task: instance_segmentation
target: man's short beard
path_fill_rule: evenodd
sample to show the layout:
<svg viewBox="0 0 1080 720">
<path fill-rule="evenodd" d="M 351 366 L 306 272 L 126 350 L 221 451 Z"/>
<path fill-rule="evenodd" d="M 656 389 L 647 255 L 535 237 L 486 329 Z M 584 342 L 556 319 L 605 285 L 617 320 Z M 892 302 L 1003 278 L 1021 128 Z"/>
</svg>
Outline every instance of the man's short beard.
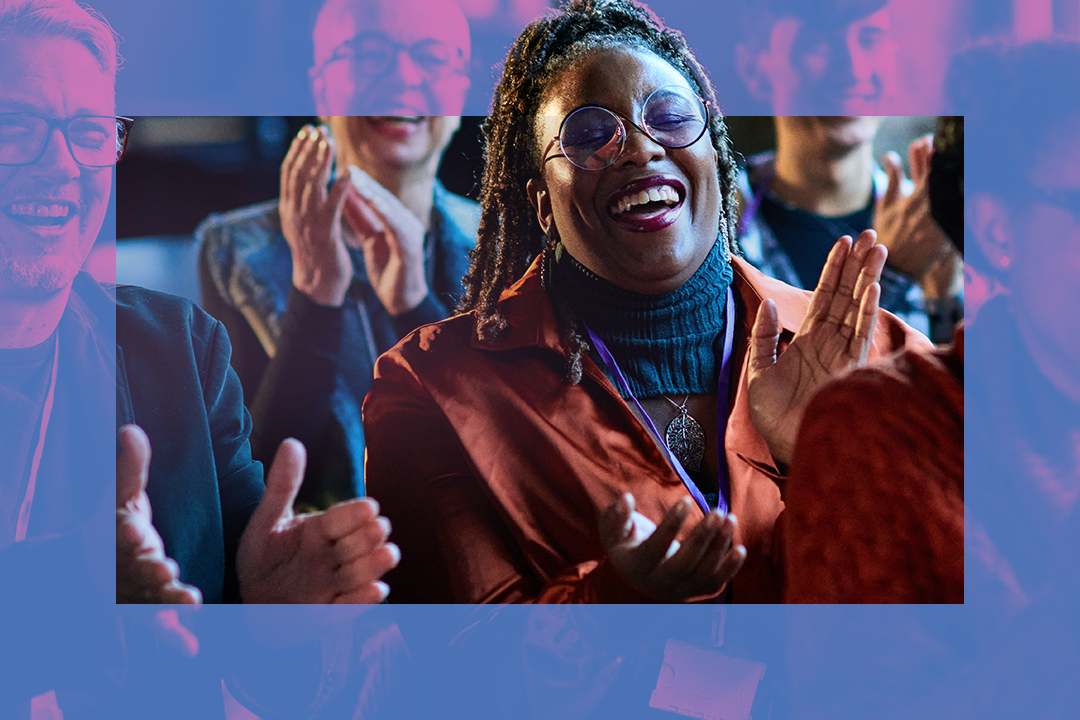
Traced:
<svg viewBox="0 0 1080 720">
<path fill-rule="evenodd" d="M 33 293 L 52 295 L 70 286 L 79 270 L 79 266 L 73 266 L 70 261 L 54 264 L 46 262 L 22 262 L 14 260 L 0 251 L 0 289 L 11 291 L 18 294 Z"/>
</svg>

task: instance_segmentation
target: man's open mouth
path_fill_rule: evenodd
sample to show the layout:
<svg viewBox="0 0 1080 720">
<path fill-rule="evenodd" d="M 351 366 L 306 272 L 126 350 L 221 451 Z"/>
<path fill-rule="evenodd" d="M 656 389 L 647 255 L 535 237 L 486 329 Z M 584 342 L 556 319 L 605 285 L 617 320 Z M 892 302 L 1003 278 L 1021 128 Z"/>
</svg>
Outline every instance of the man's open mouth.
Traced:
<svg viewBox="0 0 1080 720">
<path fill-rule="evenodd" d="M 31 226 L 61 226 L 65 224 L 75 216 L 75 206 L 67 202 L 43 202 L 25 201 L 9 203 L 3 207 L 4 213 L 15 220 Z"/>
</svg>

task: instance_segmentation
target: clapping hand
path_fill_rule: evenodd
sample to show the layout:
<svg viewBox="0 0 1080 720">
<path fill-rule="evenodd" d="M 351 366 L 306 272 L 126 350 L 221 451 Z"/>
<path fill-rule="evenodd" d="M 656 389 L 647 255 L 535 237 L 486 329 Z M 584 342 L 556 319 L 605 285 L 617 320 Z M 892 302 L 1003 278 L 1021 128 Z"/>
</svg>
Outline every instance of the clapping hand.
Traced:
<svg viewBox="0 0 1080 720">
<path fill-rule="evenodd" d="M 383 305 L 391 315 L 398 316 L 416 307 L 429 292 L 424 269 L 424 224 L 399 199 L 356 166 L 350 166 L 349 172 L 359 198 L 351 197 L 345 208 L 345 215 L 353 229 L 364 255 L 366 271 L 370 282 Z"/>
<path fill-rule="evenodd" d="M 118 437 L 119 448 L 116 482 L 116 603 L 150 603 L 195 606 L 201 605 L 202 597 L 198 588 L 180 582 L 178 563 L 165 555 L 163 541 L 152 523 L 152 511 L 146 489 L 151 452 L 149 441 L 142 428 L 129 424 L 120 429 Z M 176 609 L 154 610 L 147 612 L 133 607 L 126 609 L 124 615 L 148 623 L 163 642 L 189 658 L 198 654 L 199 643 L 195 635 L 181 623 Z"/>
<path fill-rule="evenodd" d="M 760 307 L 752 333 L 749 355 L 749 402 L 751 418 L 756 428 L 766 441 L 774 459 L 782 470 L 789 464 L 803 412 L 814 395 L 826 382 L 846 371 L 865 364 L 870 350 L 880 295 L 880 275 L 888 253 L 884 247 L 876 244 L 876 232 L 867 229 L 853 245 L 849 236 L 843 236 L 832 248 L 800 328 L 790 345 L 778 358 L 776 354 L 781 328 L 773 300 L 765 300 Z"/>
<path fill-rule="evenodd" d="M 245 603 L 379 603 L 388 595 L 389 587 L 379 579 L 397 564 L 400 554 L 398 548 L 387 540 L 390 530 L 389 521 L 380 516 L 377 503 L 369 497 L 340 503 L 320 513 L 295 515 L 292 506 L 302 481 L 306 459 L 304 448 L 298 441 L 289 439 L 282 443 L 267 474 L 265 495 L 249 521 L 237 552 L 237 569 L 242 597 Z"/>
<path fill-rule="evenodd" d="M 279 209 L 282 231 L 291 251 L 293 272 L 292 281 L 294 286 L 316 303 L 329 306 L 339 306 L 343 303 L 353 275 L 353 267 L 343 235 L 341 218 L 345 202 L 356 195 L 347 176 L 341 177 L 327 190 L 334 154 L 333 142 L 325 130 L 306 125 L 294 140 L 281 168 Z"/>
<path fill-rule="evenodd" d="M 612 563 L 631 583 L 649 595 L 666 602 L 690 602 L 715 597 L 736 574 L 746 557 L 745 547 L 734 544 L 733 538 L 737 523 L 734 516 L 711 512 L 695 526 L 681 543 L 676 538 L 696 510 L 692 501 L 687 497 L 669 509 L 659 526 L 635 510 L 633 496 L 626 493 L 605 510 L 600 520 L 600 535 Z"/>
<path fill-rule="evenodd" d="M 165 555 L 163 541 L 152 523 L 152 513 L 146 489 L 150 459 L 150 445 L 146 434 L 138 426 L 128 425 L 120 429 L 118 438 L 120 450 L 117 460 L 116 507 L 116 603 L 201 604 L 201 594 L 198 589 L 179 581 L 180 572 L 177 563 Z"/>
<path fill-rule="evenodd" d="M 904 179 L 899 156 L 892 152 L 885 155 L 885 169 L 889 178 L 886 192 L 879 198 L 875 211 L 875 227 L 880 241 L 888 250 L 890 267 L 922 284 L 931 268 L 951 252 L 951 246 L 947 238 L 933 219 L 930 209 L 929 190 L 930 157 L 932 153 L 932 141 L 929 136 L 913 141 L 909 147 L 909 158 L 914 188 L 909 194 L 903 191 Z"/>
</svg>

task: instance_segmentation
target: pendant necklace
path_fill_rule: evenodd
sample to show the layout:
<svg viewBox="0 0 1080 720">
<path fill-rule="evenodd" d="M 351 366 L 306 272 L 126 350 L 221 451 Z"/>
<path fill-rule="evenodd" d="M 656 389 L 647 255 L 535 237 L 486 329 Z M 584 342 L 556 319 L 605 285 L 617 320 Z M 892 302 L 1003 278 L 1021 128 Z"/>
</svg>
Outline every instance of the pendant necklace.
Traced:
<svg viewBox="0 0 1080 720">
<path fill-rule="evenodd" d="M 669 448 L 687 470 L 699 473 L 705 449 L 705 434 L 702 427 L 698 421 L 690 415 L 686 405 L 690 396 L 687 395 L 682 404 L 678 404 L 665 395 L 661 395 L 680 413 L 667 427 L 665 434 L 665 439 Z"/>
</svg>

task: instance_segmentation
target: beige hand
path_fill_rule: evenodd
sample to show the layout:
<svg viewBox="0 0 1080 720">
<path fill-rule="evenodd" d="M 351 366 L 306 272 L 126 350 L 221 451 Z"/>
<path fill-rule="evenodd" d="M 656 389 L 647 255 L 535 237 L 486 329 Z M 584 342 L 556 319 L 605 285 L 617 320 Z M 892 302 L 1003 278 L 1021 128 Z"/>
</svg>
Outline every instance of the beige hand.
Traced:
<svg viewBox="0 0 1080 720">
<path fill-rule="evenodd" d="M 879 240 L 889 251 L 888 265 L 921 284 L 933 265 L 952 250 L 947 238 L 932 218 L 929 200 L 929 173 L 932 138 L 924 137 L 912 142 L 908 150 L 914 190 L 907 195 L 903 191 L 904 178 L 899 156 L 890 152 L 885 157 L 885 168 L 889 178 L 887 190 L 878 201 L 875 212 L 875 226 Z"/>
<path fill-rule="evenodd" d="M 379 603 L 388 595 L 389 587 L 379 579 L 399 562 L 399 549 L 387 540 L 390 530 L 390 522 L 378 514 L 378 505 L 374 500 L 363 498 L 338 504 L 320 513 L 294 515 L 292 506 L 302 481 L 306 458 L 305 450 L 298 441 L 290 439 L 281 443 L 266 478 L 266 493 L 248 523 L 237 552 L 237 570 L 244 603 Z"/>
<path fill-rule="evenodd" d="M 425 231 L 423 223 L 390 192 L 376 182 L 360 168 L 351 165 L 349 170 L 356 192 L 345 206 L 345 214 L 364 253 L 366 271 L 370 282 L 383 305 L 391 315 L 398 316 L 416 307 L 428 293 L 424 264 L 424 239 Z"/>
<path fill-rule="evenodd" d="M 180 570 L 176 562 L 166 556 L 162 539 L 153 525 L 150 503 L 146 491 L 150 458 L 150 443 L 144 432 L 136 426 L 128 425 L 119 430 L 120 453 L 117 459 L 116 514 L 116 603 L 201 604 L 201 594 L 198 589 L 179 581 Z"/>
<path fill-rule="evenodd" d="M 353 273 L 352 262 L 343 238 L 341 218 L 345 202 L 354 191 L 347 177 L 340 177 L 327 192 L 334 152 L 332 142 L 326 130 L 305 126 L 294 140 L 282 165 L 279 208 L 282 231 L 290 248 L 293 264 L 292 284 L 316 303 L 329 306 L 340 306 L 344 301 Z"/>
</svg>

